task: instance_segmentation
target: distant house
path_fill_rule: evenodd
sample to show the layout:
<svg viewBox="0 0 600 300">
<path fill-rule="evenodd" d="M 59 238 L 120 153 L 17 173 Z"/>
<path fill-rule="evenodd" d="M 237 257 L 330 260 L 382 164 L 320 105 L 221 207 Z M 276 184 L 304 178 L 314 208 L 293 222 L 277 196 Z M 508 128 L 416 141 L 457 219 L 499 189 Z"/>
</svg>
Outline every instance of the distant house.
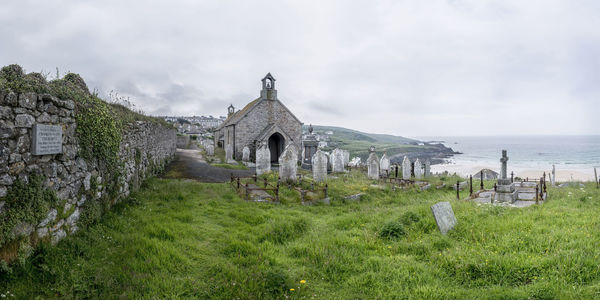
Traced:
<svg viewBox="0 0 600 300">
<path fill-rule="evenodd" d="M 236 111 L 232 104 L 228 107 L 228 118 L 214 131 L 215 144 L 223 148 L 232 144 L 234 159 L 238 160 L 242 159 L 242 150 L 247 145 L 251 152 L 251 158 L 255 157 L 256 149 L 263 143 L 268 144 L 271 154 L 271 161 L 276 162 L 286 146 L 292 144 L 296 146 L 300 155 L 302 151 L 302 122 L 278 99 L 274 76 L 269 73 L 262 80 L 262 89 L 259 97 L 240 110 Z"/>
</svg>

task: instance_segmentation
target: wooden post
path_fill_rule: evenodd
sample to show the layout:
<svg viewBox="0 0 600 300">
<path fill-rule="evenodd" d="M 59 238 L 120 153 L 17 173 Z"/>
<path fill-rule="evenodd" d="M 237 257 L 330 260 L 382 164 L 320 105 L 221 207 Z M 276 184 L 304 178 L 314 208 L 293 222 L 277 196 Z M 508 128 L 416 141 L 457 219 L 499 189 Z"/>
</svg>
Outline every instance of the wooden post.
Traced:
<svg viewBox="0 0 600 300">
<path fill-rule="evenodd" d="M 255 183 L 257 183 L 257 175 L 255 174 L 254 173 L 253 178 Z"/>
<path fill-rule="evenodd" d="M 472 175 L 470 175 L 470 196 L 473 196 L 473 188 Z"/>
<path fill-rule="evenodd" d="M 456 188 L 457 196 L 457 200 L 460 200 L 459 188 L 459 184 L 460 184 L 458 180 L 457 179 Z"/>
<path fill-rule="evenodd" d="M 515 172 L 511 171 L 511 183 L 515 182 L 514 181 L 514 173 Z"/>
<path fill-rule="evenodd" d="M 267 188 L 267 178 L 264 178 L 264 188 Z"/>
<path fill-rule="evenodd" d="M 325 184 L 324 192 L 324 196 L 326 196 L 323 198 L 328 198 L 328 184 Z"/>
<path fill-rule="evenodd" d="M 275 190 L 276 194 L 276 201 L 279 202 L 279 188 L 280 186 L 278 181 L 276 188 L 276 192 Z"/>
<path fill-rule="evenodd" d="M 540 178 L 540 195 L 541 201 L 544 201 L 544 190 L 542 184 L 542 178 Z"/>
<path fill-rule="evenodd" d="M 497 192 L 497 183 L 494 183 L 494 192 Z"/>
<path fill-rule="evenodd" d="M 230 182 L 233 183 L 234 179 L 233 174 L 230 174 Z"/>
<path fill-rule="evenodd" d="M 246 196 L 245 195 L 246 200 L 249 200 L 249 190 L 248 183 L 246 183 L 245 186 L 245 194 Z"/>
<path fill-rule="evenodd" d="M 239 191 L 240 187 L 240 179 L 238 176 L 237 181 L 237 188 Z"/>
<path fill-rule="evenodd" d="M 303 190 L 301 190 L 301 202 L 304 202 L 305 198 L 305 191 Z"/>
<path fill-rule="evenodd" d="M 536 187 L 536 199 L 535 197 L 536 204 L 539 204 L 538 195 L 539 190 L 539 186 L 537 184 Z"/>
<path fill-rule="evenodd" d="M 483 171 L 484 170 L 480 171 L 480 190 L 484 190 L 483 175 Z"/>
</svg>

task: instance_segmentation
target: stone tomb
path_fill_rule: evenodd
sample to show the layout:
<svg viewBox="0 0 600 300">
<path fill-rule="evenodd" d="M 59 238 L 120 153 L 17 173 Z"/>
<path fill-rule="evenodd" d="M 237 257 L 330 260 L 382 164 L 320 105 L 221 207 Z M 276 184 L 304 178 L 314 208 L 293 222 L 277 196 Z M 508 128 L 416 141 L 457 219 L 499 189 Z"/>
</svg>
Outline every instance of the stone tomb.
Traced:
<svg viewBox="0 0 600 300">
<path fill-rule="evenodd" d="M 439 202 L 432 206 L 431 207 L 432 212 L 438 227 L 438 228 L 442 234 L 447 234 L 448 231 L 454 228 L 457 223 L 457 219 L 456 219 L 451 206 L 449 202 Z"/>
<path fill-rule="evenodd" d="M 501 165 L 501 172 L 500 177 L 497 182 L 497 186 L 496 193 L 493 199 L 498 202 L 505 202 L 512 203 L 516 201 L 517 197 L 517 191 L 514 184 L 511 180 L 507 178 L 507 163 L 508 159 L 506 150 L 502 150 L 502 158 L 500 159 Z"/>
<path fill-rule="evenodd" d="M 319 182 L 321 182 L 326 181 L 327 177 L 327 154 L 320 150 L 317 150 L 315 154 L 313 155 L 311 159 L 312 163 L 312 169 L 313 177 L 314 181 Z"/>
<path fill-rule="evenodd" d="M 295 181 L 297 172 L 298 152 L 296 148 L 293 144 L 289 144 L 284 150 L 284 151 L 280 156 L 278 160 L 279 164 L 279 176 L 281 180 L 286 181 Z"/>
<path fill-rule="evenodd" d="M 62 138 L 63 134 L 61 125 L 55 125 L 36 124 L 33 126 L 32 137 L 32 155 L 44 155 L 57 154 L 62 153 Z"/>
<path fill-rule="evenodd" d="M 266 143 L 267 142 L 263 142 L 256 152 L 256 174 L 259 175 L 270 172 L 271 170 L 271 153 Z"/>
</svg>

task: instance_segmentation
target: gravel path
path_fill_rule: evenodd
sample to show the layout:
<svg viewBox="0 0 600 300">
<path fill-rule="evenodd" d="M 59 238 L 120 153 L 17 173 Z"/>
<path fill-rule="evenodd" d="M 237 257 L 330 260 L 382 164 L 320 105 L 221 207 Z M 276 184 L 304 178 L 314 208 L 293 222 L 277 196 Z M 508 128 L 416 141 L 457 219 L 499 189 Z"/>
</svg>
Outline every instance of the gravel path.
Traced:
<svg viewBox="0 0 600 300">
<path fill-rule="evenodd" d="M 164 178 L 175 178 L 165 175 L 172 171 L 171 174 L 177 174 L 176 178 L 184 178 L 193 179 L 204 182 L 228 182 L 232 174 L 235 176 L 252 176 L 254 173 L 253 167 L 248 170 L 238 170 L 221 168 L 212 166 L 205 161 L 198 150 L 186 149 L 177 149 L 176 154 L 176 158 L 167 166 Z"/>
</svg>

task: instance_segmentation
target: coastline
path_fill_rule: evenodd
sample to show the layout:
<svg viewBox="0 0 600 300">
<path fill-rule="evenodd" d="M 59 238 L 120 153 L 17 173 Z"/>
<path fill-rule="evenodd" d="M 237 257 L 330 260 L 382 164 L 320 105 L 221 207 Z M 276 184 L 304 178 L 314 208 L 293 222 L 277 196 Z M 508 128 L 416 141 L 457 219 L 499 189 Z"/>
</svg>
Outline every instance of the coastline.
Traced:
<svg viewBox="0 0 600 300">
<path fill-rule="evenodd" d="M 467 176 L 477 174 L 480 170 L 485 168 L 490 169 L 496 172 L 500 172 L 500 165 L 473 164 L 455 163 L 446 163 L 444 164 L 440 164 L 432 165 L 431 168 L 432 173 L 442 173 L 447 170 L 450 174 L 455 173 L 459 175 L 469 177 Z M 580 167 L 573 167 L 556 165 L 556 182 L 583 181 L 589 181 L 594 182 L 594 171 L 593 167 L 586 168 Z M 514 176 L 524 178 L 529 177 L 530 179 L 542 177 L 545 171 L 547 176 L 552 169 L 552 165 L 548 165 L 547 169 L 542 169 L 538 167 L 519 167 L 521 166 L 511 167 L 509 164 L 508 169 L 509 173 L 514 171 Z M 596 170 L 600 173 L 600 168 Z"/>
</svg>

